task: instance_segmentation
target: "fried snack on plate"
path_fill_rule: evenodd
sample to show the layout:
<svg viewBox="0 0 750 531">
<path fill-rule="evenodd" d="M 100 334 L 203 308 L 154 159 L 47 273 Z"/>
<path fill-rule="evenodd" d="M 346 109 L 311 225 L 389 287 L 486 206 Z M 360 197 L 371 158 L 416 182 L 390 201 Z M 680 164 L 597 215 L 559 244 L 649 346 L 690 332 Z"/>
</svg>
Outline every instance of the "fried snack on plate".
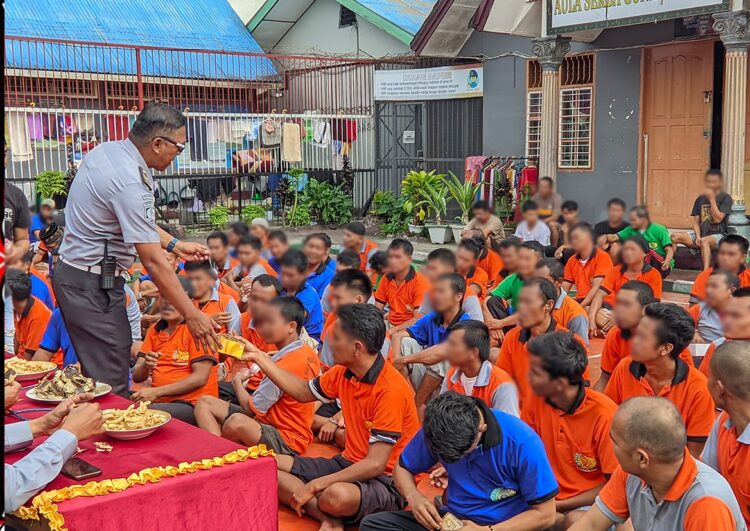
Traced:
<svg viewBox="0 0 750 531">
<path fill-rule="evenodd" d="M 15 357 L 5 360 L 4 366 L 6 370 L 9 369 L 13 370 L 17 375 L 32 374 L 39 373 L 52 370 L 57 369 L 57 365 L 55 363 L 44 361 L 31 361 Z"/>
<path fill-rule="evenodd" d="M 168 415 L 160 411 L 148 409 L 149 401 L 141 402 L 136 408 L 133 403 L 126 409 L 107 409 L 103 411 L 105 425 L 106 431 L 128 431 L 148 428 L 160 425 L 168 418 Z"/>
</svg>

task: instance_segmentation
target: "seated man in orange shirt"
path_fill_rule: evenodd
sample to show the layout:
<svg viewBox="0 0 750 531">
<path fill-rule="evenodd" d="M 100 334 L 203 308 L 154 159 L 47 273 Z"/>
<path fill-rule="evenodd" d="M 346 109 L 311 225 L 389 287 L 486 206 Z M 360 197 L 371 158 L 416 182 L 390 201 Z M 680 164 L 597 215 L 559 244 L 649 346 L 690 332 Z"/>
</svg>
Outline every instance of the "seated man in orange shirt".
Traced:
<svg viewBox="0 0 750 531">
<path fill-rule="evenodd" d="M 620 525 L 630 519 L 630 529 L 637 531 L 741 531 L 745 529 L 740 509 L 727 481 L 711 468 L 692 457 L 685 447 L 687 438 L 685 428 L 677 408 L 666 399 L 652 397 L 636 397 L 625 402 L 614 415 L 611 432 L 615 454 L 620 465 L 600 492 L 593 506 L 569 531 L 606 531 L 614 525 Z"/>
<path fill-rule="evenodd" d="M 264 353 L 253 350 L 244 354 L 258 364 L 267 376 L 284 392 L 301 402 L 321 401 L 327 403 L 339 398 L 346 426 L 346 440 L 344 453 L 329 459 L 285 456 L 277 456 L 279 499 L 299 514 L 303 513 L 321 522 L 321 529 L 343 530 L 344 524 L 355 525 L 368 514 L 402 510 L 407 503 L 396 489 L 390 475 L 403 449 L 420 427 L 410 385 L 400 373 L 384 360 L 380 352 L 386 333 L 382 312 L 369 304 L 354 304 L 338 308 L 336 321 L 331 330 L 331 345 L 336 365 L 322 375 L 308 382 L 278 366 Z"/>
<path fill-rule="evenodd" d="M 481 233 L 477 231 L 473 231 L 472 233 L 466 236 L 477 244 L 481 250 L 479 258 L 477 262 L 477 266 L 485 271 L 488 276 L 487 290 L 491 290 L 509 274 L 507 270 L 505 270 L 503 262 L 498 252 L 492 249 L 488 249 L 486 240 Z"/>
<path fill-rule="evenodd" d="M 513 378 L 519 390 L 519 399 L 522 411 L 525 403 L 533 394 L 528 380 L 529 364 L 528 344 L 531 339 L 550 332 L 567 330 L 553 319 L 552 314 L 557 296 L 554 286 L 548 280 L 537 278 L 531 278 L 520 291 L 517 313 L 519 324 L 506 335 L 497 358 L 496 364 Z M 584 380 L 589 381 L 588 368 L 584 375 Z M 586 348 L 581 337 L 575 336 L 578 341 Z"/>
<path fill-rule="evenodd" d="M 568 295 L 567 291 L 563 288 L 564 284 L 564 268 L 562 264 L 558 259 L 552 258 L 546 258 L 539 261 L 536 265 L 535 276 L 549 280 L 555 287 L 558 295 L 553 312 L 553 318 L 564 327 L 576 334 L 589 344 L 589 340 L 588 335 L 589 329 L 588 315 L 582 306 L 574 299 Z"/>
<path fill-rule="evenodd" d="M 151 385 L 133 393 L 131 400 L 138 402 L 152 402 L 151 408 L 167 412 L 185 422 L 195 425 L 194 408 L 195 402 L 202 396 L 218 396 L 217 364 L 218 360 L 215 354 L 203 350 L 194 339 L 180 314 L 165 297 L 160 297 L 160 311 L 161 319 L 149 329 L 143 342 L 132 372 L 133 382 L 139 383 L 151 378 Z M 181 276 L 179 279 L 186 292 L 190 295 L 190 284 Z"/>
<path fill-rule="evenodd" d="M 608 397 L 584 385 L 584 373 L 588 364 L 586 350 L 570 333 L 552 332 L 530 340 L 528 349 L 530 365 L 529 380 L 534 394 L 524 406 L 522 417 L 542 440 L 559 486 L 559 492 L 556 497 L 557 529 L 566 529 L 581 517 L 594 500 L 617 466 L 610 436 L 611 421 L 618 406 Z"/>
<path fill-rule="evenodd" d="M 215 270 L 220 279 L 229 274 L 238 264 L 238 260 L 230 256 L 229 251 L 229 243 L 228 236 L 223 231 L 214 231 L 207 236 L 207 246 L 211 255 L 210 262 L 211 267 Z"/>
<path fill-rule="evenodd" d="M 570 235 L 571 245 L 575 253 L 566 263 L 563 289 L 568 293 L 574 284 L 576 288 L 576 299 L 584 308 L 588 308 L 605 277 L 614 267 L 610 255 L 596 247 L 594 239 L 594 233 L 592 227 L 585 223 L 579 223 L 571 228 Z"/>
<path fill-rule="evenodd" d="M 692 319 L 685 310 L 673 304 L 654 303 L 647 306 L 633 336 L 631 356 L 620 361 L 605 389 L 605 394 L 618 404 L 634 396 L 656 396 L 670 399 L 680 411 L 687 429 L 687 446 L 693 456 L 699 456 L 710 432 L 715 416 L 715 405 L 708 390 L 706 377 L 693 367 L 684 362 L 679 356 L 692 340 L 695 330 Z"/>
<path fill-rule="evenodd" d="M 212 317 L 215 322 L 223 327 L 222 332 L 239 332 L 240 324 L 240 313 L 236 302 L 231 296 L 221 292 L 216 286 L 216 273 L 207 260 L 202 262 L 186 262 L 185 271 L 191 286 L 192 298 L 196 306 L 204 313 Z"/>
<path fill-rule="evenodd" d="M 246 391 L 247 375 L 237 375 L 233 381 L 240 405 L 230 404 L 213 397 L 203 397 L 196 406 L 196 418 L 200 427 L 215 435 L 219 435 L 247 446 L 264 444 L 279 455 L 294 455 L 303 453 L 314 437 L 310 428 L 315 408 L 312 403 L 300 403 L 281 389 L 266 376 L 252 395 Z M 275 365 L 306 381 L 316 378 L 320 370 L 320 363 L 316 351 L 298 338 L 305 320 L 305 310 L 301 303 L 293 297 L 279 297 L 267 304 L 265 314 L 259 324 L 259 331 L 266 342 L 276 345 L 280 349 L 268 355 Z M 259 350 L 256 346 L 242 338 L 244 347 Z"/>
<path fill-rule="evenodd" d="M 380 282 L 375 294 L 375 306 L 381 310 L 388 308 L 387 321 L 392 328 L 391 332 L 396 332 L 406 329 L 423 316 L 419 310 L 430 288 L 428 281 L 422 274 L 414 269 L 412 265 L 413 245 L 407 240 L 400 238 L 394 238 L 388 248 L 388 266 L 389 272 Z"/>
<path fill-rule="evenodd" d="M 622 265 L 611 269 L 597 291 L 589 308 L 589 318 L 590 336 L 595 338 L 599 330 L 606 333 L 615 325 L 611 310 L 615 303 L 616 294 L 623 285 L 630 280 L 638 280 L 646 283 L 652 288 L 655 300 L 660 300 L 662 296 L 662 279 L 659 271 L 646 263 L 646 257 L 649 251 L 649 245 L 642 236 L 633 236 L 623 242 L 621 251 Z"/>
<path fill-rule="evenodd" d="M 450 391 L 482 400 L 489 408 L 502 411 L 514 416 L 519 417 L 518 391 L 510 376 L 504 371 L 489 361 L 489 331 L 484 323 L 473 320 L 458 322 L 452 326 L 446 342 L 450 367 L 444 378 L 440 394 Z"/>
<path fill-rule="evenodd" d="M 18 357 L 30 360 L 38 349 L 52 314 L 49 308 L 37 298 L 31 295 L 31 281 L 28 274 L 18 269 L 9 269 L 6 274 L 6 282 L 12 298 L 15 326 L 15 352 Z"/>
<path fill-rule="evenodd" d="M 648 284 L 636 280 L 632 280 L 627 282 L 621 287 L 616 296 L 616 300 L 613 310 L 613 317 L 615 324 L 608 333 L 605 339 L 601 356 L 601 375 L 594 387 L 597 391 L 603 392 L 617 365 L 621 360 L 631 355 L 631 341 L 636 328 L 643 315 L 644 308 L 649 304 L 655 302 L 652 289 Z"/>
<path fill-rule="evenodd" d="M 246 234 L 239 239 L 236 247 L 238 263 L 227 276 L 225 275 L 222 281 L 237 292 L 241 296 L 239 305 L 241 310 L 246 307 L 247 301 L 247 296 L 250 291 L 250 285 L 253 279 L 260 275 L 266 274 L 276 277 L 277 275 L 274 269 L 270 266 L 266 260 L 261 257 L 262 245 L 260 239 L 251 234 Z"/>
<path fill-rule="evenodd" d="M 426 264 L 421 268 L 431 287 L 430 291 L 418 311 L 423 315 L 427 315 L 433 311 L 432 299 L 434 291 L 434 286 L 440 277 L 448 273 L 456 273 L 456 255 L 450 250 L 446 248 L 438 248 L 429 253 L 426 260 Z M 481 305 L 478 297 L 471 291 L 467 291 L 464 295 L 462 309 L 471 319 L 483 321 L 483 317 Z M 415 324 L 415 320 L 410 324 Z"/>
<path fill-rule="evenodd" d="M 722 314 L 722 321 L 724 333 L 723 337 L 711 343 L 708 348 L 705 356 L 699 366 L 700 371 L 708 377 L 711 359 L 716 349 L 726 342 L 734 340 L 750 340 L 750 287 L 746 287 L 735 290 L 732 297 L 725 305 Z"/>
<path fill-rule="evenodd" d="M 484 300 L 488 283 L 488 276 L 486 272 L 478 266 L 478 262 L 482 249 L 473 239 L 463 239 L 459 244 L 456 253 L 456 270 L 466 281 L 467 288 L 474 292 L 480 301 Z"/>
<path fill-rule="evenodd" d="M 719 347 L 712 359 L 709 380 L 709 389 L 717 407 L 724 412 L 716 419 L 701 457 L 702 461 L 714 469 L 727 479 L 741 507 L 746 525 L 750 525 L 750 447 L 750 418 L 747 414 L 750 409 L 750 341 L 733 341 Z"/>
<path fill-rule="evenodd" d="M 719 243 L 716 259 L 716 266 L 702 271 L 695 280 L 690 295 L 690 304 L 696 304 L 704 300 L 706 296 L 706 288 L 708 279 L 714 270 L 723 270 L 734 274 L 738 276 L 740 283 L 740 287 L 750 287 L 750 271 L 747 267 L 748 250 L 749 244 L 747 239 L 740 235 L 736 234 L 730 234 L 723 237 Z"/>
<path fill-rule="evenodd" d="M 698 304 L 689 307 L 688 312 L 694 320 L 696 331 L 693 343 L 710 343 L 719 339 L 724 336 L 721 315 L 726 304 L 732 297 L 733 292 L 739 288 L 739 278 L 732 273 L 721 270 L 715 270 L 709 277 L 707 282 L 705 299 Z"/>
<path fill-rule="evenodd" d="M 355 221 L 344 226 L 342 245 L 343 249 L 351 250 L 358 253 L 360 260 L 360 270 L 366 271 L 369 260 L 378 250 L 378 244 L 366 238 L 366 228 L 364 223 Z"/>
<path fill-rule="evenodd" d="M 334 275 L 346 270 L 354 269 L 360 271 L 360 259 L 358 254 L 349 250 L 345 250 L 337 255 L 335 265 Z M 330 283 L 320 295 L 321 305 L 324 315 L 326 319 L 332 310 L 331 302 L 332 296 L 332 289 Z M 374 300 L 363 301 L 366 302 L 374 302 Z M 370 280 L 370 284 L 372 285 L 372 280 Z"/>
</svg>

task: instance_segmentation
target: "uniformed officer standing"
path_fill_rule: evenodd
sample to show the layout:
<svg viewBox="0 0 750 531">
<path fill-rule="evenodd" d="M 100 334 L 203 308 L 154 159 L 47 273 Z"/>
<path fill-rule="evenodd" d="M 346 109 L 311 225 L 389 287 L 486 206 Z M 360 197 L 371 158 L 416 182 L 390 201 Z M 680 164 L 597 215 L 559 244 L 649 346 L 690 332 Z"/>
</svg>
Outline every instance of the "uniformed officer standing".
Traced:
<svg viewBox="0 0 750 531">
<path fill-rule="evenodd" d="M 162 295 L 168 299 L 182 315 L 196 341 L 206 348 L 216 350 L 218 344 L 213 322 L 189 300 L 163 253 L 163 248 L 185 260 L 205 260 L 208 253 L 204 245 L 179 241 L 156 226 L 153 181 L 150 169 L 165 170 L 186 145 L 186 119 L 178 110 L 164 103 L 153 102 L 146 105 L 133 125 L 127 140 L 106 142 L 89 152 L 83 160 L 71 187 L 66 210 L 66 229 L 60 251 L 61 260 L 55 271 L 54 290 L 62 316 L 84 373 L 97 380 L 111 384 L 116 393 L 127 396 L 131 338 L 125 303 L 124 274 L 133 263 L 136 252 Z"/>
</svg>

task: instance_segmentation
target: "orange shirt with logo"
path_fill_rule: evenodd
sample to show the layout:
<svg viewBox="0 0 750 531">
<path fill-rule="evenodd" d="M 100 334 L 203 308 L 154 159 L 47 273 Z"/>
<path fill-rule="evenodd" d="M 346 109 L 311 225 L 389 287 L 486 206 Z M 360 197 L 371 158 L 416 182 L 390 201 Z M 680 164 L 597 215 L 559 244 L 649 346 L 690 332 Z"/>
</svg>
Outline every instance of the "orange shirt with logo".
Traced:
<svg viewBox="0 0 750 531">
<path fill-rule="evenodd" d="M 708 279 L 715 269 L 713 267 L 701 272 L 695 279 L 690 295 L 691 299 L 698 301 L 704 301 L 706 294 L 706 288 Z M 740 283 L 740 287 L 746 287 L 750 286 L 750 270 L 743 264 L 738 275 Z"/>
<path fill-rule="evenodd" d="M 662 286 L 663 284 L 661 274 L 654 268 L 646 264 L 636 278 L 631 279 L 626 276 L 622 267 L 615 267 L 611 269 L 600 286 L 600 288 L 606 295 L 603 301 L 611 307 L 614 307 L 617 293 L 622 286 L 630 280 L 636 280 L 641 281 L 649 285 L 652 289 L 657 300 L 660 300 L 662 296 Z"/>
<path fill-rule="evenodd" d="M 304 452 L 308 445 L 314 439 L 311 429 L 315 407 L 313 402 L 301 403 L 283 391 L 280 396 L 267 411 L 261 411 L 255 406 L 252 395 L 249 402 L 249 408 L 255 412 L 255 418 L 258 422 L 275 427 L 289 447 L 298 454 Z M 318 376 L 320 369 L 320 362 L 317 354 L 307 343 L 301 343 L 300 347 L 283 354 L 281 358 L 275 361 L 276 365 L 302 379 L 309 381 Z M 263 394 L 265 385 L 276 387 L 270 380 L 262 380 L 255 393 Z"/>
<path fill-rule="evenodd" d="M 533 395 L 528 379 L 528 373 L 530 369 L 527 346 L 528 342 L 532 337 L 529 330 L 518 326 L 507 333 L 503 341 L 496 364 L 513 378 L 518 389 L 521 409 L 527 400 Z M 548 331 L 569 331 L 552 319 Z M 582 339 L 576 335 L 576 339 L 582 344 L 588 353 L 588 347 Z M 583 377 L 590 381 L 588 366 Z"/>
<path fill-rule="evenodd" d="M 161 354 L 156 367 L 151 374 L 152 386 L 157 387 L 174 383 L 184 379 L 192 374 L 192 364 L 201 361 L 210 361 L 212 365 L 207 382 L 193 391 L 180 395 L 159 398 L 155 402 L 170 402 L 181 400 L 194 403 L 202 396 L 218 396 L 217 366 L 218 360 L 214 353 L 207 352 L 197 345 L 186 324 L 179 324 L 170 336 L 166 329 L 166 322 L 159 321 L 150 327 L 141 347 L 142 352 L 154 351 Z"/>
<path fill-rule="evenodd" d="M 581 386 L 578 397 L 569 411 L 562 411 L 539 396 L 531 396 L 521 413 L 521 417 L 539 436 L 544 444 L 550 462 L 559 486 L 558 500 L 565 500 L 605 484 L 608 476 L 612 474 L 618 465 L 614 452 L 610 431 L 612 419 L 618 406 L 606 396 L 592 389 Z"/>
<path fill-rule="evenodd" d="M 388 320 L 392 326 L 398 326 L 414 317 L 414 311 L 419 309 L 430 289 L 430 283 L 424 275 L 410 267 L 405 279 L 399 283 L 393 274 L 389 274 L 382 278 L 374 295 L 375 301 L 388 306 Z"/>
<path fill-rule="evenodd" d="M 609 254 L 596 248 L 593 253 L 584 264 L 578 255 L 572 256 L 566 263 L 564 275 L 564 281 L 572 283 L 576 286 L 576 299 L 581 300 L 587 296 L 591 289 L 594 279 L 599 278 L 603 278 L 614 268 L 613 263 Z"/>
<path fill-rule="evenodd" d="M 604 391 L 615 403 L 620 404 L 630 398 L 638 396 L 657 396 L 669 399 L 678 407 L 686 426 L 688 441 L 695 442 L 705 442 L 712 428 L 715 417 L 715 405 L 708 389 L 706 376 L 677 357 L 675 374 L 671 383 L 665 386 L 656 394 L 646 378 L 646 366 L 627 357 L 617 365 Z"/>
<path fill-rule="evenodd" d="M 318 399 L 329 402 L 339 398 L 346 427 L 346 442 L 343 457 L 355 463 L 361 461 L 367 456 L 370 444 L 377 442 L 383 442 L 394 445 L 386 467 L 385 474 L 391 474 L 396 461 L 404 448 L 418 430 L 420 426 L 414 401 L 414 392 L 409 382 L 391 364 L 386 362 L 381 355 L 377 355 L 371 368 L 360 381 L 352 372 L 342 365 L 336 365 L 319 377 L 313 380 L 310 387 Z"/>
</svg>

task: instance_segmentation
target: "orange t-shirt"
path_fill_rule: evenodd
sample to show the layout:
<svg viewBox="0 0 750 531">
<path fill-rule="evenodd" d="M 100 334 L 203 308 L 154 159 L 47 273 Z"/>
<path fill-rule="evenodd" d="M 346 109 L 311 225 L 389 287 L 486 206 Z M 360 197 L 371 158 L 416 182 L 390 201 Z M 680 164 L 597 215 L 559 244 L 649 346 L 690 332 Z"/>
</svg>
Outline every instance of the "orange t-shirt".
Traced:
<svg viewBox="0 0 750 531">
<path fill-rule="evenodd" d="M 636 278 L 631 279 L 626 276 L 622 267 L 615 267 L 611 269 L 600 286 L 600 288 L 606 295 L 603 301 L 613 308 L 615 302 L 617 293 L 622 286 L 630 280 L 636 280 L 641 281 L 649 285 L 652 289 L 657 300 L 660 300 L 662 296 L 662 278 L 660 273 L 654 268 L 646 264 Z"/>
<path fill-rule="evenodd" d="M 591 289 L 593 280 L 597 278 L 604 278 L 614 267 L 611 258 L 608 253 L 595 248 L 593 253 L 584 264 L 578 255 L 572 256 L 566 263 L 564 275 L 564 281 L 572 283 L 576 286 L 576 297 L 579 301 L 586 297 Z"/>
<path fill-rule="evenodd" d="M 498 253 L 492 250 L 488 250 L 486 256 L 478 260 L 477 266 L 485 271 L 488 276 L 488 284 L 487 288 L 493 287 L 499 284 L 502 279 L 502 275 L 501 273 L 504 267 L 504 263 Z"/>
<path fill-rule="evenodd" d="M 221 268 L 217 263 L 213 263 L 215 269 L 220 280 L 222 278 L 231 272 L 235 267 L 239 265 L 239 261 L 235 257 L 228 256 L 225 262 Z"/>
<path fill-rule="evenodd" d="M 715 404 L 708 390 L 706 377 L 694 367 L 690 366 L 679 358 L 676 360 L 676 370 L 672 382 L 661 389 L 658 396 L 668 399 L 674 403 L 680 411 L 686 426 L 688 441 L 695 442 L 705 442 L 711 430 L 715 417 Z M 620 404 L 630 398 L 638 396 L 657 396 L 645 377 L 646 373 L 646 366 L 627 357 L 620 362 L 615 369 L 604 391 L 615 403 Z"/>
<path fill-rule="evenodd" d="M 559 486 L 559 493 L 556 498 L 560 500 L 565 500 L 604 484 L 617 467 L 618 462 L 614 454 L 610 431 L 612 419 L 617 409 L 617 405 L 604 395 L 582 385 L 577 399 L 569 411 L 560 410 L 549 403 L 543 398 L 536 396 L 530 398 L 523 409 L 521 417 L 539 436 L 544 444 L 549 459 Z"/>
<path fill-rule="evenodd" d="M 273 268 L 266 259 L 260 258 L 257 263 L 263 267 L 268 275 L 273 276 L 275 279 L 278 275 L 277 272 Z"/>
<path fill-rule="evenodd" d="M 298 454 L 304 452 L 313 437 L 311 429 L 314 413 L 314 402 L 302 403 L 282 391 L 269 378 L 264 378 L 251 397 L 249 403 L 249 408 L 255 412 L 255 418 L 258 422 L 275 427 L 288 446 Z M 273 360 L 277 366 L 307 381 L 317 377 L 320 371 L 320 362 L 316 352 L 309 345 L 298 340 L 273 355 Z"/>
<path fill-rule="evenodd" d="M 52 313 L 46 305 L 34 296 L 30 296 L 27 306 L 23 313 L 15 316 L 15 333 L 18 346 L 18 353 L 21 357 L 28 352 L 34 354 L 38 348 L 45 332 Z"/>
<path fill-rule="evenodd" d="M 192 364 L 201 361 L 210 361 L 213 365 L 206 383 L 193 391 L 180 395 L 159 398 L 156 402 L 172 402 L 178 400 L 188 401 L 194 403 L 202 396 L 218 396 L 217 366 L 218 361 L 216 354 L 204 351 L 201 346 L 197 346 L 186 324 L 179 324 L 172 334 L 167 334 L 165 321 L 159 321 L 150 327 L 141 347 L 142 352 L 154 351 L 161 354 L 156 367 L 151 374 L 152 386 L 157 387 L 174 383 L 192 375 Z"/>
<path fill-rule="evenodd" d="M 695 279 L 690 295 L 691 300 L 696 301 L 704 301 L 706 294 L 707 281 L 715 269 L 713 267 L 701 272 Z M 743 265 L 740 270 L 738 276 L 740 283 L 740 287 L 746 287 L 750 286 L 750 269 Z"/>
<path fill-rule="evenodd" d="M 482 363 L 482 367 L 472 390 L 472 396 L 481 400 L 490 408 L 495 408 L 496 404 L 496 394 L 498 390 L 502 385 L 509 384 L 515 385 L 512 379 L 508 373 L 497 366 L 488 361 Z M 465 390 L 461 381 L 458 367 L 450 367 L 444 379 L 444 391 L 452 391 L 465 396 Z"/>
<path fill-rule="evenodd" d="M 375 242 L 365 239 L 365 243 L 358 253 L 360 260 L 360 271 L 366 272 L 369 267 L 368 258 L 373 250 L 377 251 L 379 246 Z"/>
<path fill-rule="evenodd" d="M 496 364 L 513 378 L 518 388 L 520 405 L 522 409 L 525 403 L 533 394 L 528 379 L 528 374 L 530 366 L 528 358 L 527 343 L 532 338 L 530 330 L 517 326 L 507 333 L 503 341 Z M 554 320 L 551 320 L 550 325 L 547 332 L 560 331 L 568 331 L 561 325 Z M 576 335 L 576 339 L 582 344 L 588 353 L 588 347 L 582 339 Z M 586 381 L 590 380 L 588 366 L 584 375 Z"/>
<path fill-rule="evenodd" d="M 346 427 L 346 442 L 343 457 L 353 462 L 359 462 L 367 456 L 370 444 L 381 442 L 394 445 L 384 473 L 391 474 L 396 461 L 404 448 L 420 427 L 414 400 L 414 392 L 409 382 L 392 365 L 388 363 L 378 354 L 372 367 L 360 381 L 346 366 L 337 365 L 313 380 L 310 387 L 317 399 L 329 403 L 338 398 L 340 402 Z"/>
<path fill-rule="evenodd" d="M 238 305 L 240 302 L 240 294 L 234 289 L 227 284 L 223 282 L 218 282 L 218 293 L 231 297 Z"/>
<path fill-rule="evenodd" d="M 739 503 L 746 524 L 750 525 L 750 472 L 750 440 L 746 437 L 750 431 L 746 427 L 742 434 L 738 434 L 737 429 L 731 422 L 727 412 L 722 412 L 716 421 L 711 435 L 711 439 L 704 450 L 702 458 L 704 462 L 715 468 L 729 483 L 736 498 Z M 714 455 L 707 456 L 707 451 Z"/>
<path fill-rule="evenodd" d="M 414 312 L 419 309 L 430 289 L 430 283 L 424 275 L 410 267 L 405 279 L 399 283 L 391 273 L 382 278 L 374 295 L 375 301 L 388 306 L 388 320 L 392 326 L 398 326 L 414 317 Z"/>
<path fill-rule="evenodd" d="M 631 332 L 624 331 L 615 325 L 607 334 L 605 339 L 601 356 L 601 370 L 611 375 L 620 361 L 631 354 Z M 689 365 L 694 366 L 693 358 L 688 348 L 686 348 L 680 354 L 679 358 Z"/>
<path fill-rule="evenodd" d="M 240 334 L 251 343 L 266 353 L 278 350 L 275 345 L 266 343 L 252 325 L 252 316 L 249 310 L 242 313 L 240 317 Z M 246 385 L 247 390 L 256 390 L 264 375 L 263 371 L 259 371 L 251 377 Z M 232 360 L 231 366 L 233 370 L 243 367 L 249 367 L 249 363 L 239 360 Z"/>
<path fill-rule="evenodd" d="M 474 290 L 470 290 L 479 297 L 480 301 L 484 300 L 488 283 L 488 274 L 481 268 L 477 266 L 473 266 L 464 278 L 466 282 L 466 290 L 469 291 L 471 286 L 474 285 L 481 289 L 479 293 Z"/>
<path fill-rule="evenodd" d="M 213 292 L 211 298 L 203 304 L 196 300 L 192 300 L 197 308 L 199 308 L 204 313 L 208 315 L 213 315 L 217 313 L 227 312 L 228 304 L 235 299 L 230 295 L 222 292 L 221 284 L 224 284 L 220 282 L 217 290 Z M 226 332 L 226 327 L 222 327 L 222 333 Z M 225 284 L 224 283 L 225 288 L 234 291 Z"/>
<path fill-rule="evenodd" d="M 561 305 L 553 309 L 553 318 L 565 328 L 570 328 L 568 325 L 574 318 L 583 318 L 588 322 L 588 314 L 578 302 L 571 297 L 566 295 L 563 299 Z"/>
</svg>

